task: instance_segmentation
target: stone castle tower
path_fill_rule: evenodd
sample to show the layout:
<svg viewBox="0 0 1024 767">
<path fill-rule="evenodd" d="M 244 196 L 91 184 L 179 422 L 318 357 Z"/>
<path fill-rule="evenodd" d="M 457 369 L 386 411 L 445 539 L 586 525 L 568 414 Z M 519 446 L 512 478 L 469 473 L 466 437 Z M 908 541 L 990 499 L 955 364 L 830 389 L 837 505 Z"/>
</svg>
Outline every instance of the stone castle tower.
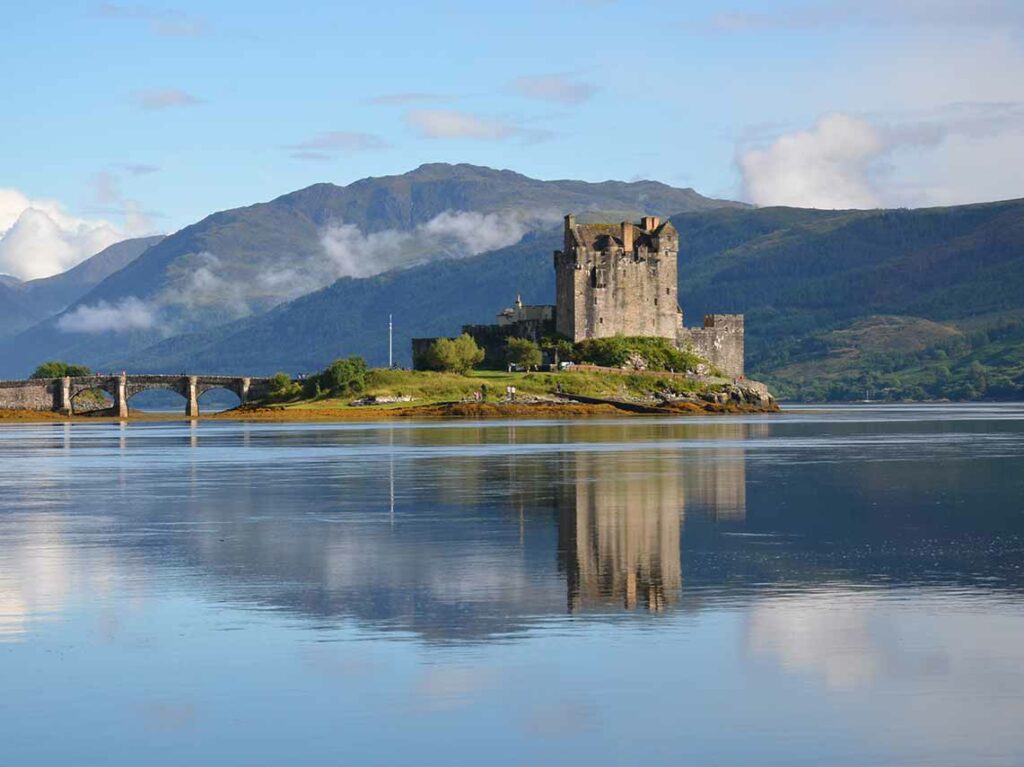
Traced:
<svg viewBox="0 0 1024 767">
<path fill-rule="evenodd" d="M 577 224 L 573 214 L 565 217 L 564 248 L 554 254 L 556 278 L 556 331 L 574 342 L 590 338 L 616 336 L 659 336 L 676 341 L 682 322 L 682 313 L 678 306 L 677 265 L 679 242 L 678 233 L 672 224 L 647 215 L 639 223 L 625 222 L 619 224 Z"/>
</svg>

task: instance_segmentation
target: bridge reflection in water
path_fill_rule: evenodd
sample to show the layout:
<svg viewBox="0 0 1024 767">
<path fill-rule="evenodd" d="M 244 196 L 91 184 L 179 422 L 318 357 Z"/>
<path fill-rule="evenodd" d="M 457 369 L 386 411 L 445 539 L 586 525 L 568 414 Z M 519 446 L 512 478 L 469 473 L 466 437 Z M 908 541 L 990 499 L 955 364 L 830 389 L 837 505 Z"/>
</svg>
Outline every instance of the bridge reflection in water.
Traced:
<svg viewBox="0 0 1024 767">
<path fill-rule="evenodd" d="M 245 376 L 189 375 L 139 375 L 124 373 L 110 376 L 100 375 L 14 381 L 0 381 L 0 409 L 12 409 L 61 412 L 67 414 L 86 411 L 126 418 L 129 412 L 129 400 L 135 395 L 145 391 L 160 390 L 176 392 L 186 400 L 186 417 L 197 417 L 199 413 L 198 398 L 208 391 L 221 388 L 233 392 L 243 404 L 252 399 L 258 399 L 267 393 L 269 379 Z M 91 393 L 106 393 L 113 401 L 112 407 L 95 406 L 96 398 L 92 400 L 93 406 L 74 406 L 81 395 Z"/>
</svg>

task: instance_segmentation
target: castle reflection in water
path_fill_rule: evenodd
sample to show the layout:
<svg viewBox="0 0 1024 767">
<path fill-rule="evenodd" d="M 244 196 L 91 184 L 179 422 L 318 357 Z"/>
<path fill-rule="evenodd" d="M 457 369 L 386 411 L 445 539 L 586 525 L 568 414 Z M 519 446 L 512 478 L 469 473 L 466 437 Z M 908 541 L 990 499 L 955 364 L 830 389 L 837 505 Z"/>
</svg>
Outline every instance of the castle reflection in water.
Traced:
<svg viewBox="0 0 1024 767">
<path fill-rule="evenodd" d="M 717 449 L 703 460 L 684 461 L 676 451 L 645 452 L 641 457 L 618 454 L 578 453 L 567 463 L 559 509 L 559 565 L 566 575 L 569 611 L 620 606 L 630 610 L 639 607 L 658 613 L 678 600 L 682 594 L 681 529 L 688 505 L 722 520 L 741 521 L 745 515 L 746 493 L 744 453 L 742 449 Z"/>
</svg>

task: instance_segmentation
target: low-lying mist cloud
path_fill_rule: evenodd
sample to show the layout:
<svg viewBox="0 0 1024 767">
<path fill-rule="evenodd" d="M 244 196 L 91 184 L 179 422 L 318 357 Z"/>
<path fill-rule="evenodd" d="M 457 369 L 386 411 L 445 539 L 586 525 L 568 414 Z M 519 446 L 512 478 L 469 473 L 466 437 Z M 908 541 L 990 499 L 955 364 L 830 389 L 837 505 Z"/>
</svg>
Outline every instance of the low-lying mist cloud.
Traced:
<svg viewBox="0 0 1024 767">
<path fill-rule="evenodd" d="M 515 244 L 530 230 L 555 223 L 560 218 L 555 214 L 508 211 L 489 213 L 447 211 L 409 231 L 394 229 L 364 234 L 355 225 L 339 223 L 326 227 L 320 239 L 333 267 L 335 277 L 367 277 L 387 271 L 437 259 L 466 257 Z"/>
<path fill-rule="evenodd" d="M 486 212 L 447 211 L 410 230 L 391 229 L 366 234 L 353 224 L 334 223 L 321 230 L 320 250 L 311 255 L 294 256 L 257 267 L 249 260 L 229 259 L 207 251 L 187 255 L 174 264 L 168 273 L 169 283 L 161 292 L 150 298 L 131 297 L 116 303 L 101 302 L 78 307 L 58 319 L 57 328 L 68 333 L 99 333 L 157 329 L 166 335 L 245 317 L 329 285 L 341 277 L 364 278 L 434 260 L 463 258 L 518 243 L 527 232 L 556 224 L 560 219 L 559 213 L 517 211 Z"/>
<path fill-rule="evenodd" d="M 157 316 L 152 306 L 135 297 L 130 297 L 113 304 L 101 301 L 93 305 L 80 306 L 60 317 L 57 322 L 57 327 L 64 332 L 79 333 L 126 332 L 136 330 L 145 330 L 154 327 L 157 322 Z"/>
</svg>

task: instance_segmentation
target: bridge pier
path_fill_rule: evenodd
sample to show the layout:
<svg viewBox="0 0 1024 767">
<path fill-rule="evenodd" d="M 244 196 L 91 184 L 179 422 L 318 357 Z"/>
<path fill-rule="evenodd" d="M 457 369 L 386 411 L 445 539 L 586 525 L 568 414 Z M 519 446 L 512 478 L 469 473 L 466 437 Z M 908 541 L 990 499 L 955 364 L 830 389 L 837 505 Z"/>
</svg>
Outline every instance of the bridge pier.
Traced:
<svg viewBox="0 0 1024 767">
<path fill-rule="evenodd" d="M 186 410 L 186 416 L 190 418 L 199 418 L 198 393 L 198 379 L 195 375 L 188 378 L 188 390 Z"/>
<path fill-rule="evenodd" d="M 115 408 L 119 419 L 127 419 L 129 414 L 128 404 L 127 383 L 127 375 L 123 372 L 118 378 L 115 399 Z"/>
<path fill-rule="evenodd" d="M 247 403 L 251 386 L 251 377 L 242 377 L 238 393 L 241 405 L 243 405 Z"/>
<path fill-rule="evenodd" d="M 73 411 L 71 392 L 71 378 L 65 375 L 61 382 L 61 389 L 60 404 L 58 412 L 64 415 L 71 415 Z"/>
</svg>

